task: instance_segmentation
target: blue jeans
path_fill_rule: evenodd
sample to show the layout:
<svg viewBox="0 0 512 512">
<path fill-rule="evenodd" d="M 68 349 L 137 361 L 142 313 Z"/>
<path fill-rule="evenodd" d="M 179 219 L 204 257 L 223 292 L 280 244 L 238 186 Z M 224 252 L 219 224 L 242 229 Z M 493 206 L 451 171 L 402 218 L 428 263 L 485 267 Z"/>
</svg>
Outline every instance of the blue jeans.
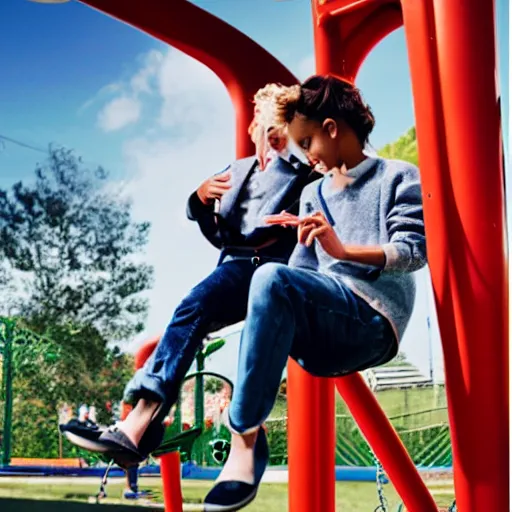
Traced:
<svg viewBox="0 0 512 512">
<path fill-rule="evenodd" d="M 155 351 L 142 369 L 138 370 L 125 389 L 124 402 L 135 403 L 142 398 L 149 399 L 164 403 L 163 412 L 167 412 L 177 400 L 182 382 L 193 361 L 203 339 L 209 333 L 241 321 L 246 317 L 248 295 L 251 279 L 256 268 L 248 259 L 239 259 L 222 263 L 205 279 L 195 287 L 176 309 L 170 322 Z"/>
<path fill-rule="evenodd" d="M 333 277 L 310 270 L 291 268 L 281 264 L 269 263 L 255 271 L 250 288 L 247 316 L 241 339 L 237 380 L 232 401 L 229 410 L 229 419 L 232 429 L 240 433 L 249 432 L 259 427 L 269 415 L 274 404 L 285 365 L 290 355 L 307 371 L 318 376 L 341 376 L 385 363 L 397 354 L 398 346 L 392 327 L 387 320 L 341 282 Z"/>
<path fill-rule="evenodd" d="M 129 488 L 134 492 L 138 492 L 138 474 L 139 468 L 138 466 L 134 466 L 126 470 L 127 476 L 128 476 L 128 480 Z"/>
</svg>

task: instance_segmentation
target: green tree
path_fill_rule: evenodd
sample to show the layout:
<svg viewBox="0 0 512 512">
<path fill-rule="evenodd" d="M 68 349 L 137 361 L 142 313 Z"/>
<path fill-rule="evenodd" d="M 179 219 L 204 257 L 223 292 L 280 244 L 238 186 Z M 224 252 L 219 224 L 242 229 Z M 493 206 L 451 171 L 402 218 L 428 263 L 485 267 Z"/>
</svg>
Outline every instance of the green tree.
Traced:
<svg viewBox="0 0 512 512">
<path fill-rule="evenodd" d="M 98 409 L 100 421 L 109 421 L 105 403 L 119 399 L 133 368 L 133 359 L 109 343 L 128 339 L 143 329 L 148 305 L 142 294 L 152 285 L 153 268 L 143 262 L 143 252 L 148 240 L 150 224 L 133 221 L 131 203 L 113 186 L 104 170 L 88 168 L 71 150 L 50 148 L 48 159 L 36 168 L 34 181 L 16 183 L 11 190 L 0 190 L 0 283 L 2 287 L 2 309 L 17 317 L 16 324 L 25 334 L 17 339 L 13 355 L 14 375 L 13 456 L 58 456 L 58 409 L 64 402 L 76 407 L 81 403 L 95 404 Z M 76 450 L 65 444 L 64 455 L 76 455 Z"/>
<path fill-rule="evenodd" d="M 81 325 L 94 325 L 100 334 L 112 340 L 124 340 L 142 330 L 148 307 L 147 300 L 140 295 L 152 285 L 153 268 L 141 261 L 141 256 L 148 239 L 150 224 L 132 220 L 131 203 L 112 187 L 108 188 L 107 174 L 102 168 L 90 169 L 71 150 L 50 148 L 48 160 L 36 167 L 34 183 L 17 182 L 10 191 L 0 190 L 0 248 L 11 272 L 4 279 L 15 277 L 23 282 L 24 292 L 8 306 L 20 316 L 37 319 L 38 324 L 43 317 L 45 325 L 68 321 Z"/>
<path fill-rule="evenodd" d="M 391 159 L 400 159 L 412 163 L 417 166 L 418 164 L 418 154 L 416 134 L 416 129 L 413 127 L 408 130 L 404 135 L 394 142 L 386 145 L 378 152 L 383 157 Z"/>
<path fill-rule="evenodd" d="M 76 408 L 81 402 L 96 405 L 100 422 L 111 422 L 110 414 L 107 410 L 107 403 L 118 400 L 128 379 L 132 375 L 133 359 L 130 355 L 121 353 L 118 347 L 110 348 L 95 328 L 90 326 L 82 327 L 68 323 L 46 327 L 44 336 L 35 334 L 22 319 L 12 319 L 16 326 L 12 343 L 12 361 L 13 419 L 12 426 L 13 456 L 36 457 L 57 457 L 59 452 L 58 411 L 61 405 L 66 403 Z M 64 455 L 75 456 L 80 454 L 65 443 Z M 2 396 L 0 392 L 0 405 L 3 411 Z"/>
</svg>

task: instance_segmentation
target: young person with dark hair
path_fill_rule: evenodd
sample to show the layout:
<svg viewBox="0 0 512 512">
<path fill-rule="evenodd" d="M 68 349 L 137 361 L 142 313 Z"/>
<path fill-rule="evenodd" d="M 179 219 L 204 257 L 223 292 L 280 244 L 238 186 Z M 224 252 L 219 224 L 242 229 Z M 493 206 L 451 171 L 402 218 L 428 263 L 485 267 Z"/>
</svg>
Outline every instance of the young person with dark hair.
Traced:
<svg viewBox="0 0 512 512">
<path fill-rule="evenodd" d="M 287 213 L 271 216 L 266 221 L 271 225 L 298 227 L 298 243 L 288 265 L 273 262 L 256 270 L 251 282 L 246 322 L 242 333 L 237 380 L 228 414 L 229 425 L 232 432 L 231 452 L 217 483 L 205 499 L 205 511 L 222 512 L 238 510 L 254 499 L 268 460 L 268 449 L 262 425 L 272 409 L 287 360 L 290 355 L 307 371 L 318 376 L 342 376 L 384 363 L 394 357 L 412 312 L 415 296 L 414 272 L 426 264 L 426 249 L 419 170 L 409 163 L 366 156 L 364 150 L 375 122 L 373 114 L 353 84 L 331 76 L 314 76 L 302 84 L 283 89 L 277 98 L 277 125 L 285 125 L 289 135 L 303 150 L 312 162 L 330 170 L 324 178 L 307 186 L 301 195 L 299 216 Z"/>
<path fill-rule="evenodd" d="M 124 420 L 111 427 L 96 439 L 83 433 L 76 433 L 73 442 L 82 448 L 108 454 L 121 466 L 126 468 L 141 462 L 161 443 L 164 428 L 162 422 L 173 404 L 177 401 L 182 382 L 193 361 L 201 342 L 208 333 L 239 322 L 245 319 L 250 282 L 255 269 L 271 262 L 287 263 L 296 243 L 296 235 L 293 230 L 284 230 L 279 226 L 267 226 L 263 220 L 266 215 L 279 213 L 283 210 L 297 213 L 300 195 L 304 187 L 319 176 L 312 171 L 311 167 L 293 155 L 283 131 L 268 122 L 274 115 L 275 96 L 284 88 L 270 84 L 258 92 L 255 98 L 255 121 L 251 124 L 250 133 L 257 149 L 257 155 L 236 161 L 224 171 L 208 179 L 190 196 L 187 207 L 187 217 L 197 222 L 203 234 L 213 245 L 221 250 L 220 260 L 215 270 L 192 290 L 177 308 L 155 351 L 141 370 L 137 372 L 126 388 L 124 401 L 135 406 Z"/>
</svg>

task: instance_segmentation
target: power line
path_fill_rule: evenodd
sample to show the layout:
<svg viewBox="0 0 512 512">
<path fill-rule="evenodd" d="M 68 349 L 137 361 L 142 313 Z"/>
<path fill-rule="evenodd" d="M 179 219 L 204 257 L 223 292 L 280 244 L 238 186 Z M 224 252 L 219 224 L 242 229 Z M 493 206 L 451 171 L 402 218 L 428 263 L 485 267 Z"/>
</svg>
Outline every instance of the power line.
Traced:
<svg viewBox="0 0 512 512">
<path fill-rule="evenodd" d="M 5 147 L 5 142 L 7 142 L 18 146 L 27 149 L 50 156 L 50 152 L 49 149 L 44 149 L 42 148 L 5 135 L 0 134 L 0 153 Z M 96 162 L 81 159 L 81 163 L 88 166 L 97 167 L 104 167 Z M 59 144 L 59 146 L 65 148 L 66 146 Z"/>
<path fill-rule="evenodd" d="M 3 141 L 11 143 L 16 145 L 22 147 L 38 152 L 48 155 L 48 150 L 43 149 L 41 148 L 10 137 L 0 134 L 0 140 Z"/>
</svg>

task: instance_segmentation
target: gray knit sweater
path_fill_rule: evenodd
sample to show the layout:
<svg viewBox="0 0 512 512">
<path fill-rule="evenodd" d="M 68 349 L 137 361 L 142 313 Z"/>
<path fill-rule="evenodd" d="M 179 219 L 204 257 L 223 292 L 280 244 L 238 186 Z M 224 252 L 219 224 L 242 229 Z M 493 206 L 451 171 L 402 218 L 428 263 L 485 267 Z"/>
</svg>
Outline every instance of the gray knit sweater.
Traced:
<svg viewBox="0 0 512 512">
<path fill-rule="evenodd" d="M 415 297 L 415 281 L 411 273 L 420 269 L 426 264 L 426 246 L 419 172 L 415 166 L 401 161 L 374 158 L 365 161 L 349 171 L 349 182 L 343 190 L 332 190 L 332 175 L 328 175 L 322 180 L 308 185 L 301 195 L 300 216 L 319 211 L 323 212 L 330 221 L 343 244 L 382 246 L 386 256 L 386 265 L 380 268 L 337 260 L 326 253 L 317 241 L 309 248 L 298 244 L 290 259 L 290 266 L 314 269 L 339 279 L 389 320 L 399 341 L 402 337 L 412 313 Z"/>
</svg>

